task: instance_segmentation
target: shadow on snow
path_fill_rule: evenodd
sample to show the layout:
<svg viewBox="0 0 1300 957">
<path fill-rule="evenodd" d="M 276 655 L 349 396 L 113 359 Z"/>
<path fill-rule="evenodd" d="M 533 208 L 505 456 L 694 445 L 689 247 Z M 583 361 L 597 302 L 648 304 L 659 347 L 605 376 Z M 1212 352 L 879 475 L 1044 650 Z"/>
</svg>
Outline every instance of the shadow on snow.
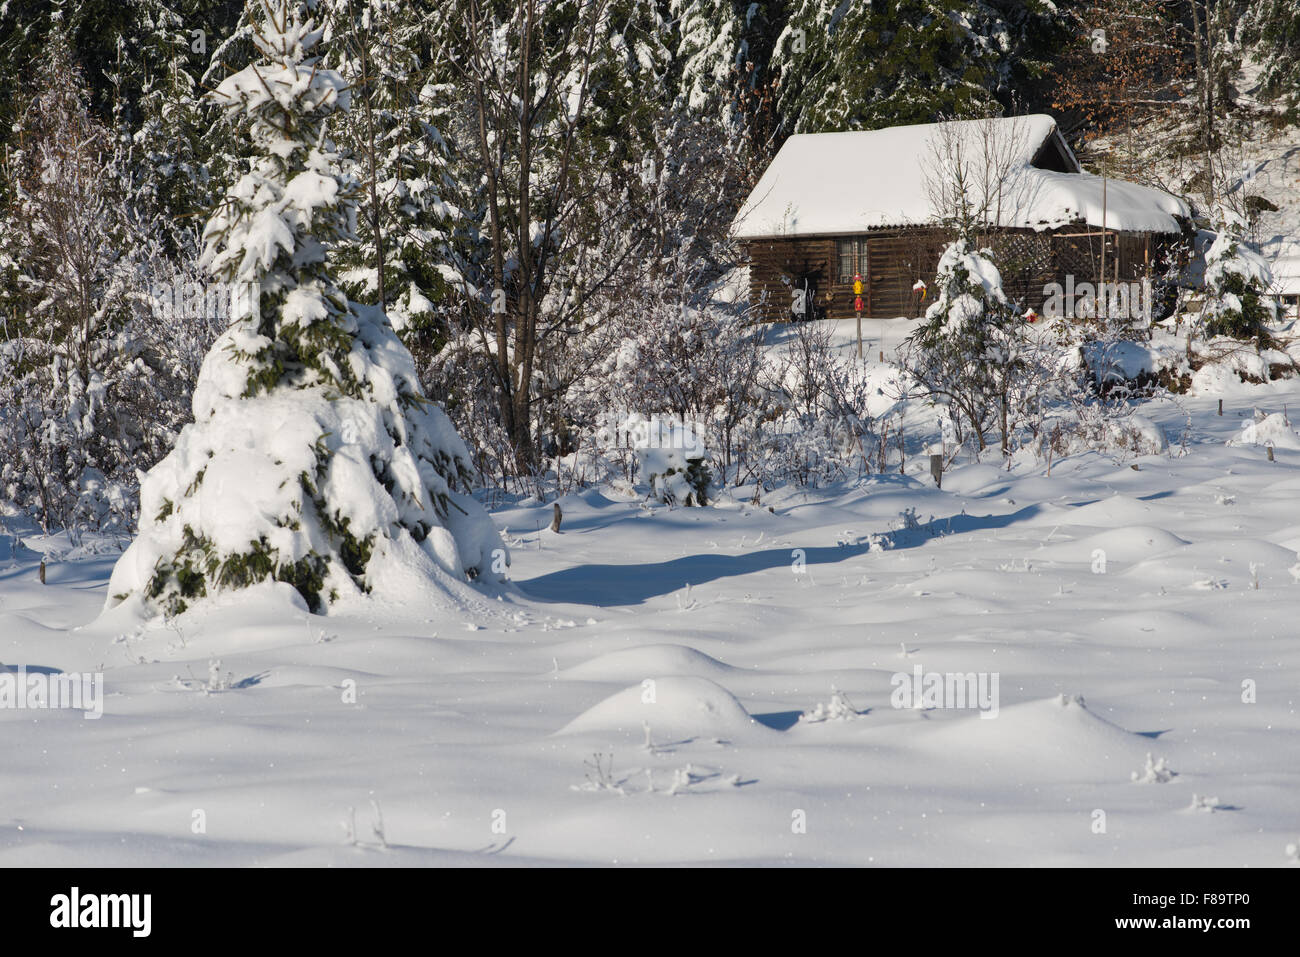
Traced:
<svg viewBox="0 0 1300 957">
<path fill-rule="evenodd" d="M 792 566 L 794 549 L 776 548 L 736 555 L 696 554 L 656 563 L 616 564 L 582 564 L 515 583 L 527 597 L 546 602 L 595 605 L 599 607 L 640 604 L 656 597 L 669 595 L 685 587 Z M 1034 516 L 1040 509 L 1035 504 L 1006 515 L 972 516 L 963 513 L 880 534 L 879 540 L 890 550 L 915 548 L 938 536 L 1002 529 Z M 870 542 L 862 541 L 854 544 L 801 547 L 806 567 L 830 565 L 869 554 Z"/>
</svg>

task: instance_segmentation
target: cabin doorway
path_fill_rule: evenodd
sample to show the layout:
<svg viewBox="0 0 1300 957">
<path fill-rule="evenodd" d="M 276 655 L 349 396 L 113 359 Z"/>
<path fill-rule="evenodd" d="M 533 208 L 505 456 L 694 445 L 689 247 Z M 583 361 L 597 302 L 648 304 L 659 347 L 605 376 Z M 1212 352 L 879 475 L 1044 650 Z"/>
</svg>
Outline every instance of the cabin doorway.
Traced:
<svg viewBox="0 0 1300 957">
<path fill-rule="evenodd" d="M 790 321 L 795 322 L 819 320 L 826 317 L 826 304 L 821 288 L 823 276 L 822 270 L 813 270 L 805 269 L 791 275 L 790 280 L 791 301 L 789 315 Z"/>
</svg>

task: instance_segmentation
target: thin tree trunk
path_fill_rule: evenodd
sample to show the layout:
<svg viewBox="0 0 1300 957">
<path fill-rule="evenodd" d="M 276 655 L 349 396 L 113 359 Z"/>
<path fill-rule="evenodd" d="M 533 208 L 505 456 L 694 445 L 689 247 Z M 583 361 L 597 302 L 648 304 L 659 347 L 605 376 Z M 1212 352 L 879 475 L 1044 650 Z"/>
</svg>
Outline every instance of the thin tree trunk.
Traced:
<svg viewBox="0 0 1300 957">
<path fill-rule="evenodd" d="M 1205 0 L 1191 0 L 1194 45 L 1197 70 L 1197 98 L 1200 111 L 1201 138 L 1206 164 L 1206 198 L 1211 207 L 1215 200 L 1213 148 L 1214 131 L 1213 124 L 1213 101 L 1211 67 L 1212 55 L 1209 45 L 1207 7 L 1202 20 L 1202 7 Z"/>
<path fill-rule="evenodd" d="M 533 121 L 532 54 L 535 26 L 535 0 L 529 0 L 524 12 L 518 85 L 520 128 L 520 174 L 517 222 L 517 254 L 519 266 L 518 303 L 515 334 L 516 346 L 514 362 L 517 373 L 511 434 L 517 465 L 521 472 L 531 471 L 533 464 L 530 412 L 530 403 L 534 358 L 537 303 L 534 296 L 533 281 L 534 263 L 531 230 L 532 125 Z"/>
<path fill-rule="evenodd" d="M 377 167 L 371 81 L 368 53 L 371 35 L 368 29 L 360 31 L 358 39 L 362 75 L 361 79 L 367 135 L 366 149 L 368 170 L 368 189 L 370 201 L 370 220 L 376 248 L 377 289 L 378 303 L 382 309 L 387 307 L 385 279 L 385 266 L 386 262 L 381 212 L 377 187 Z M 356 20 L 351 0 L 349 0 L 349 20 L 355 24 Z"/>
</svg>

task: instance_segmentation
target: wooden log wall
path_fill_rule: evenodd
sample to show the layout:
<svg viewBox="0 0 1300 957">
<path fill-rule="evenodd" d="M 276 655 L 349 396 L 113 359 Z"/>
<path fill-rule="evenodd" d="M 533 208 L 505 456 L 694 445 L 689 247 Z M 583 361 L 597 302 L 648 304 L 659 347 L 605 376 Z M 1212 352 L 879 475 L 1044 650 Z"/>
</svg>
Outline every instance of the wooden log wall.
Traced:
<svg viewBox="0 0 1300 957">
<path fill-rule="evenodd" d="M 750 295 L 751 313 L 758 321 L 790 321 L 795 284 L 807 277 L 814 287 L 824 292 L 832 278 L 836 239 L 828 237 L 808 239 L 781 239 L 757 241 L 747 244 L 750 275 Z M 825 305 L 814 301 L 811 318 L 824 318 L 817 310 Z"/>
<path fill-rule="evenodd" d="M 863 315 L 878 318 L 921 316 L 936 294 L 933 284 L 940 256 L 950 237 L 942 229 L 877 230 L 855 236 L 836 236 L 751 241 L 745 245 L 749 259 L 751 315 L 758 321 L 789 321 L 794 289 L 807 282 L 815 291 L 808 314 L 810 318 L 853 318 L 854 295 L 851 282 L 839 283 L 837 239 L 867 238 L 868 268 Z M 1102 241 L 1100 230 L 1078 224 L 1053 231 L 1006 230 L 981 238 L 981 244 L 992 247 L 1008 298 L 1040 311 L 1044 286 L 1073 274 L 1075 284 L 1100 280 Z M 1178 238 L 1173 236 L 1111 232 L 1107 238 L 1105 279 L 1130 282 L 1157 271 L 1160 259 Z M 912 289 L 919 278 L 929 287 L 924 299 Z"/>
</svg>

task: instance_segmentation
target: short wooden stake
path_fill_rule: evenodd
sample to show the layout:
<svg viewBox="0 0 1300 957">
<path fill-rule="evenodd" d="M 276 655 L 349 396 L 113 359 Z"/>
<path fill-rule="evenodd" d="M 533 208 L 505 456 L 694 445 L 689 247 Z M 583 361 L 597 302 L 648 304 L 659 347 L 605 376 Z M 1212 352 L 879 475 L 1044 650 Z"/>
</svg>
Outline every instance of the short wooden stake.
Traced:
<svg viewBox="0 0 1300 957">
<path fill-rule="evenodd" d="M 938 488 L 942 487 L 943 459 L 942 454 L 930 454 L 930 470 Z"/>
<path fill-rule="evenodd" d="M 557 502 L 553 504 L 553 519 L 549 529 L 553 532 L 559 533 L 562 520 L 562 511 L 560 506 Z"/>
</svg>

